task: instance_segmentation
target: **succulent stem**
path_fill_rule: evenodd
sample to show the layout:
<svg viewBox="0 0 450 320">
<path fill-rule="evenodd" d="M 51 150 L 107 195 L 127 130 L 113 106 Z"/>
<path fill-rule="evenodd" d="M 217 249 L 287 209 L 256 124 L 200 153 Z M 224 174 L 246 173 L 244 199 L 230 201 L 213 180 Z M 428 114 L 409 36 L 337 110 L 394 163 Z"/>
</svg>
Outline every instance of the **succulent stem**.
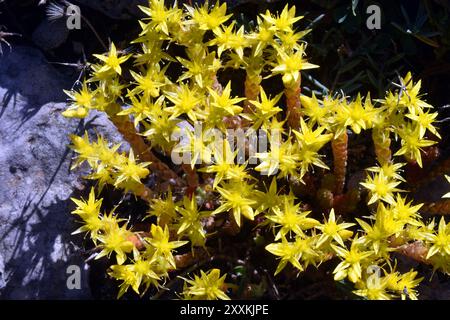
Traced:
<svg viewBox="0 0 450 320">
<path fill-rule="evenodd" d="M 250 101 L 256 101 L 260 92 L 260 86 L 262 79 L 261 75 L 251 75 L 247 73 L 246 79 L 245 82 L 245 97 L 248 99 L 244 101 L 244 110 L 242 110 L 246 113 L 251 113 L 253 109 L 252 110 L 252 105 Z"/>
<path fill-rule="evenodd" d="M 389 133 L 387 133 L 382 129 L 373 129 L 372 134 L 372 138 L 374 143 L 375 151 L 379 164 L 382 165 L 387 163 L 391 161 L 391 156 L 392 156 L 390 147 L 391 141 L 390 136 L 389 138 Z"/>
<path fill-rule="evenodd" d="M 336 181 L 335 194 L 342 194 L 345 184 L 346 171 L 348 154 L 348 135 L 344 129 L 344 132 L 336 138 L 332 140 L 331 144 L 332 148 L 334 165 L 334 173 Z"/>
<path fill-rule="evenodd" d="M 298 130 L 300 123 L 300 119 L 302 116 L 300 108 L 301 108 L 300 94 L 301 92 L 301 78 L 299 77 L 298 81 L 287 84 L 285 82 L 285 89 L 284 91 L 286 98 L 288 117 L 288 122 L 289 126 L 293 129 Z"/>
<path fill-rule="evenodd" d="M 430 203 L 425 204 L 421 209 L 422 212 L 425 212 L 429 214 L 436 215 L 450 215 L 450 199 L 443 199 L 438 201 Z"/>
<path fill-rule="evenodd" d="M 129 144 L 134 151 L 139 156 L 141 160 L 151 162 L 150 166 L 149 166 L 151 170 L 159 175 L 163 179 L 167 181 L 174 180 L 177 184 L 179 180 L 178 175 L 157 157 L 153 153 L 145 142 L 142 136 L 138 135 L 135 130 L 133 123 L 126 117 L 112 116 L 114 117 L 109 117 L 118 130 Z"/>
</svg>

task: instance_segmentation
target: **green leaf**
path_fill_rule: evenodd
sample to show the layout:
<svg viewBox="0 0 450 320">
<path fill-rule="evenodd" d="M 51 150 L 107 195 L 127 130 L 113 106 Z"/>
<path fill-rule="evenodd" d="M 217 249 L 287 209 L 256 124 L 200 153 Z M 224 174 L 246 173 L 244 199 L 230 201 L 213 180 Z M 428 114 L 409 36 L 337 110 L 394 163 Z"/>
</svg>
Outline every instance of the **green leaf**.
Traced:
<svg viewBox="0 0 450 320">
<path fill-rule="evenodd" d="M 361 83 L 357 83 L 347 86 L 342 87 L 342 91 L 343 90 L 345 94 L 350 94 L 352 93 L 361 87 L 362 87 Z"/>
<path fill-rule="evenodd" d="M 407 13 L 403 5 L 400 6 L 402 14 L 404 17 L 406 21 L 408 27 L 409 26 L 411 25 L 411 22 Z"/>
<path fill-rule="evenodd" d="M 378 87 L 379 84 L 377 80 L 373 74 L 370 70 L 366 70 L 366 73 L 369 81 L 375 88 L 379 88 Z"/>
<path fill-rule="evenodd" d="M 343 17 L 339 18 L 337 22 L 340 24 L 344 22 L 346 19 L 348 14 L 345 14 Z"/>
<path fill-rule="evenodd" d="M 399 53 L 401 54 L 398 54 L 388 60 L 387 60 L 385 64 L 388 66 L 402 59 L 403 57 L 404 59 L 405 54 L 403 53 Z"/>
<path fill-rule="evenodd" d="M 421 29 L 425 23 L 427 21 L 428 17 L 426 10 L 423 4 L 421 3 L 420 3 L 415 21 L 414 26 L 417 30 Z"/>
<path fill-rule="evenodd" d="M 356 15 L 355 10 L 359 2 L 359 0 L 352 0 L 352 12 L 355 17 Z"/>
<path fill-rule="evenodd" d="M 348 71 L 354 71 L 353 69 L 358 65 L 361 63 L 361 59 L 356 59 L 352 61 L 351 61 L 348 63 L 347 63 L 339 69 L 339 72 L 342 74 Z"/>
<path fill-rule="evenodd" d="M 362 78 L 364 77 L 365 73 L 364 71 L 361 71 L 349 81 L 348 82 L 344 82 L 341 88 L 346 94 L 351 92 L 361 87 L 361 84 L 355 82 L 361 82 Z"/>
<path fill-rule="evenodd" d="M 234 272 L 236 275 L 241 277 L 246 275 L 246 270 L 244 266 L 240 265 L 234 268 Z"/>
<path fill-rule="evenodd" d="M 439 44 L 433 40 L 427 37 L 425 37 L 419 34 L 414 34 L 414 38 L 415 37 L 426 44 L 427 44 L 433 47 L 438 48 L 439 46 Z"/>
<path fill-rule="evenodd" d="M 401 32 L 403 33 L 407 33 L 405 29 L 401 26 L 395 22 L 391 22 L 391 26 L 392 25 Z"/>
<path fill-rule="evenodd" d="M 366 56 L 367 60 L 373 69 L 377 70 L 378 72 L 379 70 L 379 66 L 376 64 L 371 56 L 367 54 Z"/>
<path fill-rule="evenodd" d="M 306 28 L 307 29 L 311 29 L 319 22 L 325 17 L 325 14 L 321 14 L 313 20 Z"/>
</svg>

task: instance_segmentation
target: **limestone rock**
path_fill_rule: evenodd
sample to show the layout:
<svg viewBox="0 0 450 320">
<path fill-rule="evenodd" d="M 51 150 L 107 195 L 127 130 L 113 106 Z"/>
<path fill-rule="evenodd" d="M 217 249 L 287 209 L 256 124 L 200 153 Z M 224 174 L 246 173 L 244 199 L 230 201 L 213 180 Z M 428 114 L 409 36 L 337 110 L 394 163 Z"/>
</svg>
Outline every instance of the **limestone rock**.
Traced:
<svg viewBox="0 0 450 320">
<path fill-rule="evenodd" d="M 47 51 L 58 47 L 64 43 L 67 39 L 69 35 L 69 30 L 66 25 L 66 21 L 63 19 L 52 21 L 46 19 L 41 22 L 32 35 L 32 39 L 34 43 L 42 49 Z"/>
<path fill-rule="evenodd" d="M 62 89 L 71 87 L 72 80 L 63 78 L 57 70 L 47 63 L 40 52 L 32 48 L 16 46 L 13 51 L 0 58 L 0 179 L 2 186 L 0 190 L 0 299 L 66 299 L 73 298 L 82 299 L 91 297 L 89 285 L 88 269 L 71 233 L 80 226 L 70 213 L 74 206 L 69 198 L 83 188 L 80 171 L 70 171 L 72 153 L 68 146 L 70 133 L 81 133 L 87 130 L 93 134 L 94 130 L 105 136 L 108 140 L 116 143 L 121 141 L 121 136 L 105 116 L 99 113 L 93 114 L 83 121 L 66 119 L 60 113 L 66 108 L 65 97 Z M 81 288 L 72 290 L 67 288 L 68 268 L 72 265 L 78 266 L 81 273 Z"/>
</svg>

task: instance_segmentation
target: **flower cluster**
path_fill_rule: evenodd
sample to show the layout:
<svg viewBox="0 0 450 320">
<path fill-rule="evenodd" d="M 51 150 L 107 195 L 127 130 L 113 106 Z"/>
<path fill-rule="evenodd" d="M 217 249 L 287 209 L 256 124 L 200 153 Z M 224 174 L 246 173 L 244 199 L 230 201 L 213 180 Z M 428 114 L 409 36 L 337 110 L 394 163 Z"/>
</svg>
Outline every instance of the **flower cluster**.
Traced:
<svg viewBox="0 0 450 320">
<path fill-rule="evenodd" d="M 108 53 L 95 55 L 89 78 L 83 81 L 80 89 L 66 92 L 72 100 L 64 115 L 68 117 L 85 118 L 92 109 L 105 112 L 131 146 L 128 152 L 120 152 L 121 145 L 110 146 L 101 136 L 91 142 L 88 136 L 72 136 L 72 148 L 77 154 L 75 167 L 87 163 L 92 171 L 86 178 L 96 180 L 99 193 L 108 185 L 145 200 L 148 210 L 146 217 L 147 232 L 134 231 L 128 220 L 119 217 L 133 213 L 102 213 L 102 199 L 97 199 L 94 188 L 87 201 L 73 199 L 77 207 L 73 213 L 81 218 L 83 225 L 77 232 L 87 232 L 98 250 L 97 258 L 116 256 L 108 274 L 120 281 L 119 298 L 130 288 L 140 294 L 152 289 L 160 289 L 171 272 L 186 266 L 183 257 L 199 263 L 203 251 L 215 253 L 208 240 L 216 237 L 234 237 L 247 226 L 263 238 L 268 257 L 279 259 L 275 274 L 293 270 L 299 273 L 330 260 L 338 262 L 332 273 L 336 281 L 345 281 L 353 285 L 355 293 L 368 299 L 417 298 L 417 285 L 421 280 L 415 270 L 400 274 L 393 253 L 401 253 L 448 274 L 450 263 L 450 227 L 444 218 L 425 222 L 420 213 L 421 206 L 402 194 L 407 185 L 401 170 L 408 165 L 424 166 L 423 152 L 440 138 L 435 125 L 437 114 L 423 99 L 420 81 L 414 82 L 410 72 L 382 99 L 372 99 L 369 93 L 352 98 L 339 94 L 318 97 L 301 93 L 302 72 L 319 66 L 307 62 L 305 35 L 311 30 L 299 30 L 295 25 L 303 18 L 296 15 L 296 8 L 287 6 L 278 14 L 268 12 L 258 15 L 254 29 L 238 24 L 227 11 L 226 4 L 205 4 L 201 6 L 167 7 L 162 0 L 150 0 L 148 7 L 140 7 L 147 17 L 140 21 L 140 34 L 132 43 L 134 50 L 119 50 L 112 42 Z M 257 165 L 241 160 L 228 138 L 211 144 L 211 128 L 226 134 L 231 129 L 261 130 L 270 140 L 269 149 L 251 154 Z M 372 139 L 376 158 L 367 170 L 367 178 L 355 187 L 347 182 L 348 143 L 358 135 Z M 182 297 L 188 299 L 228 299 L 221 270 L 212 269 L 185 281 Z M 173 153 L 191 154 L 188 163 L 168 164 L 160 159 Z M 274 93 L 262 81 L 268 77 L 284 86 L 283 92 Z M 221 76 L 238 68 L 246 79 L 222 81 Z M 204 140 L 196 140 L 192 131 L 182 129 L 192 127 L 201 122 Z M 173 256 L 176 249 L 190 243 L 191 252 Z M 244 155 L 250 155 L 250 135 L 244 135 Z M 154 174 L 156 182 L 149 182 L 150 173 Z"/>
</svg>

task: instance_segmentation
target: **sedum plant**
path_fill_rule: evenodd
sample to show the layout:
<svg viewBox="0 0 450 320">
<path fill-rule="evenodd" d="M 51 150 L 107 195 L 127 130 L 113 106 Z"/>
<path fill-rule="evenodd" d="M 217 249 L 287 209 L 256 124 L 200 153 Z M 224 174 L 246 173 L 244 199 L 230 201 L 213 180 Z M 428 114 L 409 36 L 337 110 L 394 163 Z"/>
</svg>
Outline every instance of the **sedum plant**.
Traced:
<svg viewBox="0 0 450 320">
<path fill-rule="evenodd" d="M 140 8 L 148 16 L 140 21 L 140 35 L 131 42 L 133 50 L 120 49 L 112 42 L 108 52 L 96 55 L 89 74 L 78 90 L 66 91 L 72 101 L 63 115 L 70 118 L 85 118 L 93 109 L 106 113 L 129 144 L 129 149 L 108 143 L 103 137 L 71 136 L 71 148 L 77 153 L 74 167 L 89 166 L 90 172 L 86 178 L 96 182 L 87 199 L 73 199 L 76 207 L 73 212 L 83 225 L 75 232 L 86 232 L 97 252 L 96 259 L 108 257 L 111 264 L 108 274 L 119 282 L 118 298 L 130 290 L 142 296 L 148 290 L 153 295 L 165 288 L 169 279 L 185 281 L 179 297 L 187 299 L 227 299 L 237 293 L 231 271 L 216 269 L 194 272 L 189 279 L 179 273 L 221 258 L 219 253 L 233 250 L 222 245 L 246 234 L 264 244 L 266 257 L 272 259 L 275 282 L 279 276 L 301 275 L 308 268 L 323 268 L 329 260 L 335 262 L 332 273 L 335 280 L 348 283 L 356 295 L 370 299 L 418 298 L 417 286 L 423 278 L 414 269 L 402 274 L 397 267 L 397 256 L 403 255 L 444 273 L 450 273 L 450 227 L 444 218 L 425 220 L 420 212 L 423 204 L 417 203 L 406 192 L 409 185 L 402 172 L 406 166 L 424 166 L 424 153 L 441 138 L 435 125 L 437 113 L 424 99 L 420 81 L 414 81 L 410 72 L 384 97 L 373 100 L 369 93 L 350 98 L 341 93 L 320 97 L 302 94 L 302 72 L 317 67 L 306 59 L 307 44 L 302 38 L 311 30 L 299 30 L 294 26 L 303 16 L 296 16 L 296 8 L 287 6 L 279 13 L 266 12 L 258 16 L 255 28 L 238 25 L 224 4 L 207 2 L 201 6 L 166 6 L 163 0 L 150 0 L 148 6 Z M 348 146 L 359 136 L 372 140 L 374 157 L 367 153 L 366 178 L 350 185 L 347 165 L 351 155 Z M 106 213 L 103 202 L 113 188 L 140 199 L 148 210 L 140 224 L 131 221 L 132 212 L 121 212 L 120 206 Z M 227 74 L 244 75 L 240 78 L 223 80 Z M 254 142 L 265 137 L 266 149 Z M 236 131 L 241 142 L 241 148 L 235 148 Z M 273 93 L 274 82 L 284 89 Z"/>
</svg>

